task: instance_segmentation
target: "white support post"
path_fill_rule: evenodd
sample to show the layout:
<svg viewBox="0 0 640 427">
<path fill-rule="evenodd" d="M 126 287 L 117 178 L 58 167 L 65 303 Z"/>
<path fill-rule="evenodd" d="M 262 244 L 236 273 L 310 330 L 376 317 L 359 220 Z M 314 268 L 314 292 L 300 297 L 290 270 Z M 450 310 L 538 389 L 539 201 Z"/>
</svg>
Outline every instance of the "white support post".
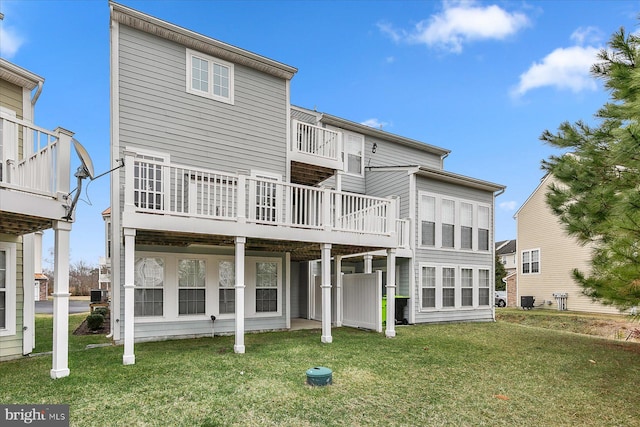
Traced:
<svg viewBox="0 0 640 427">
<path fill-rule="evenodd" d="M 321 244 L 321 271 L 322 307 L 322 330 L 321 343 L 332 343 L 331 328 L 331 267 L 330 263 L 331 253 L 331 244 Z"/>
<path fill-rule="evenodd" d="M 396 286 L 395 279 L 396 249 L 387 249 L 387 282 L 386 286 L 387 308 L 385 336 L 389 338 L 396 336 L 395 327 L 395 292 Z"/>
<path fill-rule="evenodd" d="M 124 345 L 123 364 L 128 365 L 135 364 L 134 343 L 134 303 L 135 297 L 134 293 L 135 285 L 135 239 L 136 229 L 124 228 L 124 280 Z"/>
<path fill-rule="evenodd" d="M 71 223 L 64 221 L 54 221 L 53 228 L 55 233 L 54 260 L 54 285 L 55 287 L 53 295 L 53 347 L 52 368 L 50 372 L 51 378 L 55 379 L 65 377 L 69 375 L 70 371 L 68 367 L 68 323 L 69 291 L 69 242 L 71 227 Z M 28 282 L 32 283 L 32 279 Z"/>
<path fill-rule="evenodd" d="M 342 324 L 342 312 L 343 314 L 342 305 L 342 293 L 343 275 L 341 271 L 342 261 L 343 256 L 335 255 L 335 260 L 336 294 L 336 326 L 341 328 Z"/>
<path fill-rule="evenodd" d="M 369 254 L 365 254 L 363 258 L 364 260 L 364 273 L 368 274 L 371 273 L 372 273 L 372 265 L 373 255 Z"/>
<path fill-rule="evenodd" d="M 245 224 L 247 219 L 246 214 L 246 186 L 247 178 L 245 174 L 238 174 L 237 193 L 237 214 L 238 224 Z"/>
<path fill-rule="evenodd" d="M 71 162 L 70 158 L 71 154 L 71 143 L 74 133 L 58 126 L 54 131 L 59 137 L 58 143 L 56 165 L 57 170 L 56 183 L 57 186 L 56 191 L 61 194 L 68 195 L 70 188 Z"/>
<path fill-rule="evenodd" d="M 235 289 L 235 337 L 234 352 L 241 354 L 245 353 L 244 334 L 244 319 L 245 297 L 245 251 L 246 237 L 235 237 L 235 276 L 236 280 Z"/>
</svg>

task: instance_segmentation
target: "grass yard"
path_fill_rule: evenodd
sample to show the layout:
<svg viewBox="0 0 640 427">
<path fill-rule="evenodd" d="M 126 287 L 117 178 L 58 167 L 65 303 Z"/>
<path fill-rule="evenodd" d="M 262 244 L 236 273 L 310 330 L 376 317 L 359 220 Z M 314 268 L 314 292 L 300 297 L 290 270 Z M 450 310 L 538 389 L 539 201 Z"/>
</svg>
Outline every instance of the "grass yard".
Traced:
<svg viewBox="0 0 640 427">
<path fill-rule="evenodd" d="M 70 378 L 50 380 L 51 355 L 0 363 L 0 403 L 70 403 L 71 426 L 211 426 L 228 425 L 343 426 L 412 425 L 489 426 L 640 426 L 640 343 L 625 343 L 502 322 L 398 327 L 398 337 L 389 340 L 379 334 L 347 328 L 333 329 L 334 343 L 321 345 L 319 330 L 254 334 L 246 335 L 247 354 L 233 354 L 233 336 L 136 344 L 136 365 L 122 366 L 122 346 L 84 349 L 86 337 L 70 336 Z M 311 387 L 305 384 L 305 371 L 316 365 L 333 369 L 333 386 Z M 73 316 L 74 323 L 83 316 Z"/>
</svg>

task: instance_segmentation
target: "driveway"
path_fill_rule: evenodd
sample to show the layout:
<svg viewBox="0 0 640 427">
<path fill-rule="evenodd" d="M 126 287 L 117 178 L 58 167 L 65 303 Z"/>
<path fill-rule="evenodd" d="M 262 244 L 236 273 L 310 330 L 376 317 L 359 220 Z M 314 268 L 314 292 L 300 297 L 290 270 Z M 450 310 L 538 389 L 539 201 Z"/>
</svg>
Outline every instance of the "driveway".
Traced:
<svg viewBox="0 0 640 427">
<path fill-rule="evenodd" d="M 75 300 L 69 300 L 69 314 L 78 313 L 89 312 L 89 301 Z M 38 314 L 53 314 L 53 301 L 35 301 L 35 312 Z"/>
</svg>

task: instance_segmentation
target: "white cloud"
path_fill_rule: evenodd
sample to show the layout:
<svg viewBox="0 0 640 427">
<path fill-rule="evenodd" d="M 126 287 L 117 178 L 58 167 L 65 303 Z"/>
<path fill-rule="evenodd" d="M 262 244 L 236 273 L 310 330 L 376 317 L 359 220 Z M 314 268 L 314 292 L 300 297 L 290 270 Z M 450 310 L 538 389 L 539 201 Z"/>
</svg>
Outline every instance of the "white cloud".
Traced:
<svg viewBox="0 0 640 427">
<path fill-rule="evenodd" d="M 519 85 L 513 89 L 511 95 L 517 97 L 523 95 L 530 90 L 537 88 L 549 86 L 559 89 L 568 89 L 576 93 L 585 90 L 597 90 L 596 80 L 590 74 L 590 68 L 597 60 L 598 48 L 590 46 L 584 47 L 578 45 L 566 48 L 558 48 L 546 56 L 541 62 L 533 64 L 527 71 L 520 75 Z"/>
<path fill-rule="evenodd" d="M 381 129 L 389 124 L 388 122 L 379 121 L 377 118 L 371 118 L 360 123 L 363 125 L 378 129 Z"/>
<path fill-rule="evenodd" d="M 17 52 L 24 41 L 23 37 L 19 35 L 17 31 L 12 28 L 5 25 L 4 21 L 0 21 L 0 56 L 9 59 L 13 57 Z"/>
<path fill-rule="evenodd" d="M 591 26 L 587 27 L 581 27 L 575 30 L 569 38 L 578 45 L 584 45 L 585 43 L 592 44 L 600 44 L 603 35 L 601 30 L 596 27 Z"/>
<path fill-rule="evenodd" d="M 499 203 L 499 208 L 503 210 L 510 211 L 514 211 L 517 207 L 517 202 L 515 201 L 505 201 L 507 202 L 503 202 Z"/>
<path fill-rule="evenodd" d="M 395 57 L 393 56 L 389 56 L 385 58 L 385 62 L 390 64 L 395 62 Z"/>
<path fill-rule="evenodd" d="M 393 29 L 390 24 L 378 24 L 379 29 L 396 42 L 403 40 L 412 43 L 425 44 L 430 47 L 438 47 L 456 53 L 460 53 L 464 43 L 479 40 L 502 40 L 529 25 L 529 20 L 526 15 L 518 12 L 511 13 L 496 5 L 482 6 L 473 1 L 443 1 L 443 10 L 440 14 L 432 15 L 429 19 L 419 22 L 411 32 Z"/>
</svg>

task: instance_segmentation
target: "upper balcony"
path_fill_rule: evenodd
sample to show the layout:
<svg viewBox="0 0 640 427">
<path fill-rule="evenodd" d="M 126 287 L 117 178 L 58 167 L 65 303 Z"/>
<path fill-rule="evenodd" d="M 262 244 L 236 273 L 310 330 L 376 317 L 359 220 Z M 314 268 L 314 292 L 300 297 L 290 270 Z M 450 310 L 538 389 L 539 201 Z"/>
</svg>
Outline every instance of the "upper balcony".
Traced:
<svg viewBox="0 0 640 427">
<path fill-rule="evenodd" d="M 235 236 L 279 241 L 281 250 L 288 250 L 285 242 L 328 243 L 353 246 L 351 253 L 398 247 L 398 229 L 403 230 L 407 226 L 398 224 L 396 216 L 395 200 L 348 193 L 239 174 L 232 174 L 173 164 L 151 156 L 127 152 L 125 156 L 125 200 L 123 220 L 123 227 L 146 231 L 147 243 L 172 244 L 223 244 Z M 402 239 L 406 239 L 406 233 L 401 231 Z"/>
<path fill-rule="evenodd" d="M 338 170 L 343 170 L 342 151 L 342 133 L 293 119 L 292 124 L 292 144 L 289 155 L 291 162 L 291 181 L 299 184 L 314 185 L 332 176 Z"/>
<path fill-rule="evenodd" d="M 50 228 L 53 220 L 58 220 L 65 216 L 64 199 L 69 194 L 70 184 L 70 150 L 72 133 L 61 128 L 51 131 L 39 127 L 27 121 L 21 120 L 4 113 L 0 113 L 0 233 L 20 235 Z"/>
</svg>

